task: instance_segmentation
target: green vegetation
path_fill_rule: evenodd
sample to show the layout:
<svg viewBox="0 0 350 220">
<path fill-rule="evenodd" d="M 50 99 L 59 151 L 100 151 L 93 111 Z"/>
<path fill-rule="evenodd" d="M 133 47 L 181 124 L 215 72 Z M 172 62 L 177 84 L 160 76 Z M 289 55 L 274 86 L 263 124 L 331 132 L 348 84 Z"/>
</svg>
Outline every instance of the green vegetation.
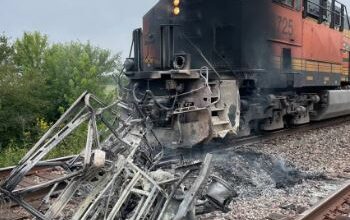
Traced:
<svg viewBox="0 0 350 220">
<path fill-rule="evenodd" d="M 113 54 L 107 50 L 95 47 L 89 43 L 74 42 L 50 44 L 46 35 L 35 32 L 33 33 L 24 33 L 23 37 L 14 41 L 3 35 L 0 36 L 0 167 L 12 165 L 18 161 L 38 139 L 60 116 L 82 92 L 89 91 L 108 103 L 116 94 L 110 75 L 120 70 L 121 62 L 119 54 Z M 55 157 L 79 152 L 81 148 L 85 143 L 85 129 L 79 129 L 57 149 L 52 152 L 48 157 Z"/>
</svg>

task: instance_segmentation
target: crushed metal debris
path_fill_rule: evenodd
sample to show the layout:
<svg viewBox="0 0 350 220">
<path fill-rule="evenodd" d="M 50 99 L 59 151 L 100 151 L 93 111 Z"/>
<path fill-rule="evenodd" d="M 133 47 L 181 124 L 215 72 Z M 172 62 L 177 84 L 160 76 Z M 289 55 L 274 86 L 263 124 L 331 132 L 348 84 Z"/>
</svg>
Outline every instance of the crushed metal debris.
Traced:
<svg viewBox="0 0 350 220">
<path fill-rule="evenodd" d="M 0 188 L 0 200 L 17 203 L 37 219 L 108 219 L 128 219 L 132 220 L 145 219 L 154 219 L 158 220 L 169 219 L 193 219 L 198 215 L 220 210 L 224 212 L 228 211 L 228 206 L 235 195 L 232 186 L 220 178 L 210 175 L 210 170 L 212 155 L 208 153 L 202 161 L 190 161 L 182 159 L 165 159 L 163 146 L 158 142 L 158 146 L 153 146 L 145 139 L 146 135 L 152 135 L 152 128 L 146 124 L 147 119 L 138 116 L 130 104 L 119 101 L 107 106 L 92 95 L 84 92 L 75 102 L 34 146 L 12 171 L 2 184 Z M 44 162 L 45 157 L 66 138 L 79 127 L 87 124 L 87 133 L 85 149 L 78 155 L 65 162 Z M 51 180 L 26 187 L 20 189 L 19 184 L 30 171 L 44 164 L 46 166 L 59 167 L 64 170 L 63 175 Z M 24 200 L 24 196 L 44 189 L 48 191 L 38 208 L 34 208 L 30 203 Z"/>
</svg>

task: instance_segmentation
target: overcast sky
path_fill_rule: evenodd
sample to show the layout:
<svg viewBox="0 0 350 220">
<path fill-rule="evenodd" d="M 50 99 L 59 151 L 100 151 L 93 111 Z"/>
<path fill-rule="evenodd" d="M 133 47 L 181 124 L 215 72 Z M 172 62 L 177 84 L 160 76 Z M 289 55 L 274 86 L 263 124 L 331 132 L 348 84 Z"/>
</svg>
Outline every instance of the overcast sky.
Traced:
<svg viewBox="0 0 350 220">
<path fill-rule="evenodd" d="M 142 16 L 159 0 L 0 0 L 0 32 L 3 32 L 13 38 L 13 39 L 22 35 L 24 31 L 39 31 L 48 35 L 51 42 L 59 42 L 75 40 L 79 40 L 83 42 L 89 40 L 94 44 L 109 49 L 115 52 L 121 51 L 125 56 L 130 47 L 131 33 L 133 29 L 141 26 L 142 20 Z M 349 13 L 350 13 L 350 0 L 340 0 L 347 4 Z"/>
<path fill-rule="evenodd" d="M 13 38 L 15 38 L 22 35 L 24 31 L 39 31 L 48 35 L 51 42 L 58 42 L 75 40 L 79 40 L 85 43 L 88 39 L 94 44 L 105 48 L 110 49 L 114 52 L 125 51 L 129 50 L 133 28 L 134 29 L 141 26 L 142 22 L 142 17 L 158 0 L 0 0 L 0 31 Z"/>
</svg>

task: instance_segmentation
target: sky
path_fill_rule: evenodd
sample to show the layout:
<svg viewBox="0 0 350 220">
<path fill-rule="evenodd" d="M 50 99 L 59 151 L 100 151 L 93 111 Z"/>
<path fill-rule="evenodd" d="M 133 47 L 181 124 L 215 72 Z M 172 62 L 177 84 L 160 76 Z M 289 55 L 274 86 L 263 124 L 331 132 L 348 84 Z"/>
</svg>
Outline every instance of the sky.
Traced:
<svg viewBox="0 0 350 220">
<path fill-rule="evenodd" d="M 121 51 L 125 57 L 130 47 L 131 42 L 132 32 L 135 28 L 141 27 L 142 23 L 142 16 L 159 0 L 0 0 L 0 33 L 4 33 L 14 39 L 21 36 L 24 31 L 39 31 L 42 33 L 47 34 L 51 42 L 67 42 L 77 40 L 84 42 L 89 41 L 93 44 L 111 50 L 116 53 Z"/>
<path fill-rule="evenodd" d="M 48 35 L 51 42 L 67 42 L 77 40 L 84 42 L 89 41 L 95 45 L 111 50 L 116 53 L 122 51 L 124 58 L 128 53 L 131 41 L 132 30 L 142 26 L 142 16 L 159 0 L 0 0 L 0 33 L 2 32 L 14 39 L 21 36 L 24 31 L 39 31 Z M 340 0 L 346 4 L 350 14 L 350 0 Z"/>
</svg>

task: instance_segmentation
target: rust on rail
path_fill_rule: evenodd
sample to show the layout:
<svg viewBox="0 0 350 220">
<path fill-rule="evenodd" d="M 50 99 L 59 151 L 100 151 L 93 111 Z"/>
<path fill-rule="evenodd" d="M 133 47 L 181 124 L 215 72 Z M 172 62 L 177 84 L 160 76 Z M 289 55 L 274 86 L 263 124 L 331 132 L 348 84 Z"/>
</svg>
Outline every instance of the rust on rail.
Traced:
<svg viewBox="0 0 350 220">
<path fill-rule="evenodd" d="M 350 180 L 344 186 L 327 198 L 320 202 L 314 207 L 302 214 L 297 220 L 341 220 L 339 219 L 345 220 L 345 219 L 349 220 L 350 208 Z"/>
</svg>

